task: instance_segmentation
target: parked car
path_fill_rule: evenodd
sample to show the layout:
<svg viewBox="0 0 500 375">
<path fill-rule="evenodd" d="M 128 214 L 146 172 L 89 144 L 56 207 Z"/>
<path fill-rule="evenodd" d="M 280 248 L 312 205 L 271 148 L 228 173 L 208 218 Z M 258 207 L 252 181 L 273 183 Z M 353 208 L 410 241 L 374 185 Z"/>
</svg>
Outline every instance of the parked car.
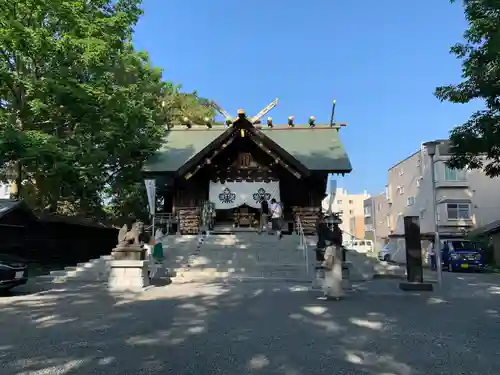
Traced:
<svg viewBox="0 0 500 375">
<path fill-rule="evenodd" d="M 28 279 L 27 264 L 23 261 L 9 255 L 0 254 L 0 291 L 4 291 L 9 290 L 17 286 L 21 285 L 26 284 Z"/>
<path fill-rule="evenodd" d="M 483 251 L 478 243 L 476 242 L 465 240 L 443 240 L 441 243 L 441 249 L 443 269 L 453 272 L 460 270 L 467 270 L 471 269 L 477 271 L 484 269 L 484 262 Z"/>
<path fill-rule="evenodd" d="M 370 240 L 353 240 L 349 241 L 344 241 L 343 244 L 344 247 L 350 250 L 354 250 L 360 253 L 365 253 L 372 252 L 373 250 L 373 242 Z"/>
<path fill-rule="evenodd" d="M 378 253 L 378 260 L 401 264 L 406 264 L 406 257 L 405 242 L 403 238 L 402 240 L 392 241 L 386 244 Z"/>
<path fill-rule="evenodd" d="M 390 261 L 391 259 L 391 246 L 388 244 L 387 244 L 379 251 L 378 256 L 379 260 L 382 261 Z"/>
</svg>

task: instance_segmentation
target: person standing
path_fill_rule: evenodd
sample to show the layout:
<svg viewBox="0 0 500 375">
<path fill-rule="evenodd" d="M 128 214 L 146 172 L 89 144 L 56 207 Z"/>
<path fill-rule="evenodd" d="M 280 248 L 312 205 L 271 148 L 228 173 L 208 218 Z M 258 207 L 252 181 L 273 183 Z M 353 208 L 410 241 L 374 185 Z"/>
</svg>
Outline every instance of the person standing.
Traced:
<svg viewBox="0 0 500 375">
<path fill-rule="evenodd" d="M 260 220 L 259 225 L 259 231 L 258 233 L 260 234 L 267 229 L 268 224 L 269 206 L 267 200 L 263 197 L 261 200 Z"/>
<path fill-rule="evenodd" d="M 342 258 L 341 254 L 342 250 L 342 232 L 337 223 L 333 223 L 333 227 L 328 236 L 328 240 L 329 244 L 326 248 L 323 265 L 325 269 L 325 279 L 323 286 L 324 298 L 331 298 L 338 299 L 343 296 L 342 283 Z"/>
<path fill-rule="evenodd" d="M 282 217 L 283 213 L 281 204 L 278 202 L 273 198 L 271 201 L 271 218 L 272 228 L 280 239 L 282 238 Z"/>
<path fill-rule="evenodd" d="M 431 268 L 432 270 L 436 270 L 437 269 L 436 256 L 436 252 L 435 245 L 433 240 L 431 240 L 428 249 L 428 254 L 430 262 Z"/>
</svg>

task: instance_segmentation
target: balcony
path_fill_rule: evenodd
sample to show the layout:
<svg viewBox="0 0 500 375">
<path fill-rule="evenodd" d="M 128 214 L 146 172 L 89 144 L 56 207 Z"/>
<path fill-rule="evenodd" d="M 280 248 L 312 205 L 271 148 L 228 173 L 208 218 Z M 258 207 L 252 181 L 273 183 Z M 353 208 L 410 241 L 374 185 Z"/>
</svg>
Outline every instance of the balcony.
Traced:
<svg viewBox="0 0 500 375">
<path fill-rule="evenodd" d="M 467 176 L 467 172 L 464 170 L 458 170 L 452 169 L 445 165 L 443 170 L 439 165 L 435 165 L 436 188 L 468 188 L 470 184 L 469 184 Z"/>
<path fill-rule="evenodd" d="M 436 181 L 436 185 L 435 183 L 436 188 L 465 188 L 463 189 L 469 188 L 470 184 L 467 180 L 447 180 L 441 179 Z"/>
</svg>

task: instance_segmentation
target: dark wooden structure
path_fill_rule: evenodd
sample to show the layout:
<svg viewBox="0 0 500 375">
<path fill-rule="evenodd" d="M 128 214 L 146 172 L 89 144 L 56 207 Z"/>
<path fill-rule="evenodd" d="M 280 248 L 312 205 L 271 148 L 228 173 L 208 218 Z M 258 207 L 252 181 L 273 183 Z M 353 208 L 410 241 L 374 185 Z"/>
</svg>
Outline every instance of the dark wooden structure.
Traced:
<svg viewBox="0 0 500 375">
<path fill-rule="evenodd" d="M 325 189 L 329 173 L 344 174 L 350 172 L 352 168 L 339 136 L 340 125 L 316 125 L 312 122 L 306 125 L 294 125 L 291 120 L 288 125 L 256 125 L 241 111 L 233 123 L 227 126 L 219 125 L 187 125 L 172 127 L 167 130 L 164 144 L 161 150 L 148 161 L 143 170 L 146 178 L 156 179 L 157 193 L 163 202 L 163 206 L 158 211 L 159 215 L 169 214 L 176 218 L 181 233 L 197 233 L 199 228 L 201 204 L 209 198 L 209 182 L 236 182 L 240 181 L 257 182 L 279 181 L 280 191 L 280 199 L 284 208 L 285 221 L 292 227 L 298 217 L 302 217 L 304 230 L 313 230 L 316 218 L 321 209 L 321 203 L 325 196 Z M 255 210 L 242 207 L 234 211 L 234 225 L 247 221 L 251 227 L 257 219 Z M 217 220 L 227 220 L 227 217 L 221 217 L 217 212 Z"/>
<path fill-rule="evenodd" d="M 14 255 L 22 255 L 20 254 L 12 254 L 20 251 L 23 247 L 24 242 L 28 228 L 33 226 L 37 220 L 36 216 L 24 202 L 10 199 L 0 199 L 0 253 L 8 253 Z"/>
<path fill-rule="evenodd" d="M 45 214 L 40 214 L 37 221 L 31 226 L 25 239 L 24 247 L 29 253 L 30 258 L 40 260 L 50 263 L 74 264 L 92 259 L 98 258 L 102 255 L 109 255 L 112 249 L 116 246 L 118 237 L 118 229 L 101 224 L 89 219 L 77 217 Z"/>
<path fill-rule="evenodd" d="M 73 265 L 79 262 L 84 262 L 102 255 L 108 255 L 117 243 L 118 229 L 100 224 L 88 219 L 58 215 L 36 214 L 22 201 L 6 199 L 0 199 L 0 253 L 17 256 L 33 262 L 50 264 Z"/>
</svg>

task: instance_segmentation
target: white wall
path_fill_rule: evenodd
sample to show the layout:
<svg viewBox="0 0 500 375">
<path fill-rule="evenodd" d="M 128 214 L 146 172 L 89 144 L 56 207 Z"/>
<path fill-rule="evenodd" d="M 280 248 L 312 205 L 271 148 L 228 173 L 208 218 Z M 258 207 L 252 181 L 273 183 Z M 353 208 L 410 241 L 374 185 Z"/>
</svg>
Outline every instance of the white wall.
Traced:
<svg viewBox="0 0 500 375">
<path fill-rule="evenodd" d="M 0 199 L 10 199 L 10 194 L 11 186 L 10 184 L 6 184 L 0 183 Z"/>
</svg>

